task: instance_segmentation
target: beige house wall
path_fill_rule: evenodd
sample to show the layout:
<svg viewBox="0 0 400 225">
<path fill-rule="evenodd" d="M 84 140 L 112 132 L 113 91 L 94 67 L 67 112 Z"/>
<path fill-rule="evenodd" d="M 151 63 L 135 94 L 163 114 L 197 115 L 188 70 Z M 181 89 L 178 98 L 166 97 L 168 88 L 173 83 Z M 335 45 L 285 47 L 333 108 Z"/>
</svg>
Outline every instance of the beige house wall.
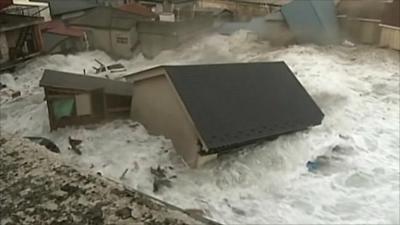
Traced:
<svg viewBox="0 0 400 225">
<path fill-rule="evenodd" d="M 110 51 L 111 49 L 110 32 L 107 30 L 94 28 L 86 27 L 78 27 L 87 31 L 88 39 L 90 47 L 106 51 Z"/>
<path fill-rule="evenodd" d="M 381 25 L 382 30 L 380 38 L 380 46 L 384 47 L 388 47 L 392 49 L 399 50 L 400 50 L 400 27 L 396 27 L 384 25 Z"/>
<path fill-rule="evenodd" d="M 200 146 L 197 144 L 199 139 L 195 128 L 191 122 L 189 116 L 183 108 L 183 106 L 166 76 L 162 75 L 163 76 L 155 76 L 151 78 L 134 82 L 134 89 L 133 94 L 131 115 L 133 119 L 143 124 L 151 134 L 162 135 L 172 140 L 174 146 L 176 150 L 183 158 L 188 165 L 193 168 L 197 167 L 199 160 L 199 156 Z"/>
<path fill-rule="evenodd" d="M 129 58 L 133 56 L 132 48 L 138 40 L 136 29 L 134 27 L 130 30 L 125 31 L 123 30 L 111 30 L 103 29 L 88 27 L 84 27 L 74 26 L 80 29 L 83 29 L 87 31 L 88 39 L 90 47 L 102 50 L 111 54 L 114 56 L 124 58 Z M 127 38 L 127 43 L 118 43 L 117 39 L 118 37 L 123 38 Z"/>
<path fill-rule="evenodd" d="M 376 44 L 379 42 L 379 38 L 381 30 L 379 26 L 380 20 L 373 19 L 357 18 L 350 18 L 342 16 L 338 17 L 340 26 L 343 28 L 345 38 L 349 38 L 354 41 L 366 44 Z"/>
<path fill-rule="evenodd" d="M 132 57 L 133 48 L 136 44 L 138 40 L 138 35 L 134 26 L 131 30 L 127 31 L 123 31 L 113 30 L 111 33 L 113 50 L 115 55 L 117 55 L 121 57 L 128 58 Z M 119 43 L 116 38 L 127 38 L 127 43 Z"/>
<path fill-rule="evenodd" d="M 79 116 L 87 115 L 91 115 L 92 113 L 92 106 L 91 95 L 87 93 L 85 93 L 83 94 L 75 95 L 75 102 L 76 114 Z"/>
</svg>

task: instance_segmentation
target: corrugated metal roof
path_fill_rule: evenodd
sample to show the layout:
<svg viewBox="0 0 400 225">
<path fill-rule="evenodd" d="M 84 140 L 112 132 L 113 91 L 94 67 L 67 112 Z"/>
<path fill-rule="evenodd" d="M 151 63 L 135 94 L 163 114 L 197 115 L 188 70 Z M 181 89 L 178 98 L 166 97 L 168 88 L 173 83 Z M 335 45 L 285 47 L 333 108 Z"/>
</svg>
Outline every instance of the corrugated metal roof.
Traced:
<svg viewBox="0 0 400 225">
<path fill-rule="evenodd" d="M 260 62 L 256 63 L 221 64 L 209 65 L 164 66 L 178 93 L 190 115 L 196 127 L 208 148 L 213 152 L 218 152 L 230 148 L 287 133 L 304 129 L 321 123 L 324 115 L 316 104 L 301 84 L 296 78 L 284 62 Z"/>
<path fill-rule="evenodd" d="M 281 10 L 290 28 L 300 43 L 306 43 L 310 42 L 320 44 L 328 44 L 337 43 L 339 39 L 339 29 L 336 16 L 335 4 L 333 0 L 298 0 L 290 2 L 289 4 L 283 6 Z"/>
<path fill-rule="evenodd" d="M 118 81 L 97 77 L 64 72 L 51 70 L 45 70 L 42 77 L 40 81 L 40 86 L 47 87 L 62 88 L 67 89 L 87 91 L 91 91 L 103 88 L 105 93 L 108 94 L 118 95 L 125 96 L 132 96 L 132 84 L 126 82 Z"/>
</svg>

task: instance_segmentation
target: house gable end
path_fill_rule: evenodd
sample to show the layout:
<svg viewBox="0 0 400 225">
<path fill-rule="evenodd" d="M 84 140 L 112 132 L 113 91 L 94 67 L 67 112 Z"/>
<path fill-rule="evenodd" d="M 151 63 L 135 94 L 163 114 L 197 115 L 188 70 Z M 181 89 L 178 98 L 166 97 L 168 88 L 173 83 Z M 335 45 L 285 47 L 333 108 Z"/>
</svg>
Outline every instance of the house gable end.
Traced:
<svg viewBox="0 0 400 225">
<path fill-rule="evenodd" d="M 174 146 L 176 150 L 183 158 L 186 163 L 191 167 L 196 167 L 198 162 L 200 148 L 198 133 L 196 129 L 193 125 L 178 95 L 177 95 L 166 74 L 150 76 L 149 77 L 134 81 L 133 96 L 132 102 L 131 117 L 135 120 L 143 124 L 150 133 L 157 135 L 162 135 L 172 140 Z"/>
</svg>

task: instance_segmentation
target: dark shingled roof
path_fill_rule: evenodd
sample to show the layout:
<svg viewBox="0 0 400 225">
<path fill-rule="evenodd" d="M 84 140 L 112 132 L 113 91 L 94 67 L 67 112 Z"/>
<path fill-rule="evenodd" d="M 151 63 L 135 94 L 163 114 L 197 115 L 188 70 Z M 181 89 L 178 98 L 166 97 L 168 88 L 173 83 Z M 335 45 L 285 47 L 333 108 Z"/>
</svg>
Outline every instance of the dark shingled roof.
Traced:
<svg viewBox="0 0 400 225">
<path fill-rule="evenodd" d="M 192 118 L 195 125 L 208 148 L 213 152 L 218 152 L 228 148 L 241 146 L 258 140 L 308 128 L 308 127 L 320 124 L 324 116 L 322 112 L 284 62 L 262 62 L 258 63 L 221 64 L 207 65 L 171 66 L 164 66 L 178 93 Z"/>
<path fill-rule="evenodd" d="M 39 17 L 33 17 L 20 15 L 6 14 L 0 12 L 0 32 L 17 29 L 38 24 L 43 23 L 43 18 Z"/>
<path fill-rule="evenodd" d="M 47 87 L 61 88 L 86 91 L 91 91 L 103 88 L 105 93 L 108 94 L 118 95 L 125 96 L 132 96 L 132 84 L 126 82 L 118 81 L 102 78 L 91 76 L 85 76 L 83 75 L 64 72 L 51 70 L 45 70 L 42 77 L 40 81 L 40 86 Z"/>
<path fill-rule="evenodd" d="M 70 20 L 69 23 L 71 25 L 80 26 L 84 26 L 98 28 L 109 29 L 128 30 L 135 26 L 137 21 L 145 19 L 142 16 L 123 11 L 122 10 L 110 7 L 99 7 L 90 11 L 84 15 L 78 18 Z"/>
<path fill-rule="evenodd" d="M 65 14 L 72 13 L 80 11 L 87 10 L 97 7 L 97 5 L 95 1 L 83 0 L 36 0 L 34 1 L 43 2 L 48 2 L 50 6 L 51 14 L 54 16 L 59 16 Z"/>
</svg>

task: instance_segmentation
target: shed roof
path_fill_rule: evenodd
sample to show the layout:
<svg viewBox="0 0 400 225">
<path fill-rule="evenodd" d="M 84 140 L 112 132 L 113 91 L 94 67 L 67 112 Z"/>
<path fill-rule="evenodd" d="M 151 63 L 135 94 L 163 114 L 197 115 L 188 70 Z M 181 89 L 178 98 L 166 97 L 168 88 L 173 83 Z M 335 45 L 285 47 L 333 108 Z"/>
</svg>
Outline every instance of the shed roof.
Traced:
<svg viewBox="0 0 400 225">
<path fill-rule="evenodd" d="M 132 84 L 125 82 L 112 80 L 98 77 L 81 75 L 72 73 L 50 70 L 45 70 L 42 77 L 40 81 L 40 86 L 58 88 L 78 90 L 87 91 L 91 91 L 103 88 L 105 93 L 108 94 L 118 95 L 125 96 L 132 96 Z"/>
<path fill-rule="evenodd" d="M 225 149 L 250 143 L 259 140 L 307 128 L 311 126 L 320 124 L 324 116 L 322 112 L 304 88 L 284 62 L 258 62 L 251 63 L 173 66 L 163 66 L 194 123 L 200 135 L 211 153 L 221 151 Z"/>
<path fill-rule="evenodd" d="M 84 15 L 78 18 L 70 20 L 69 24 L 77 26 L 83 26 L 99 28 L 107 29 L 128 30 L 135 26 L 138 20 L 142 20 L 144 17 L 118 9 L 110 7 L 99 7 L 94 9 L 93 9 Z"/>
</svg>

